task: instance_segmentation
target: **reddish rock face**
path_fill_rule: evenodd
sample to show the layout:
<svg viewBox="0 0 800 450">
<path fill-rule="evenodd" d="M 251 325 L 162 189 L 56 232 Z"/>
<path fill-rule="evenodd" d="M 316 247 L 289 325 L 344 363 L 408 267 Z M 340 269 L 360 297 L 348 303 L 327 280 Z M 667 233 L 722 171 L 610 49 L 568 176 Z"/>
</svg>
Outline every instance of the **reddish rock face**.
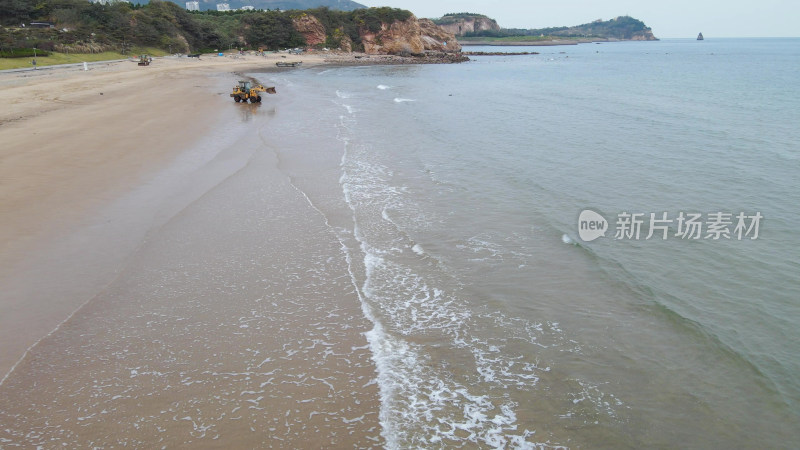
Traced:
<svg viewBox="0 0 800 450">
<path fill-rule="evenodd" d="M 326 43 L 326 34 L 325 29 L 321 22 L 314 16 L 304 13 L 292 19 L 294 27 L 299 33 L 303 35 L 308 46 L 312 46 Z"/>
<path fill-rule="evenodd" d="M 349 36 L 345 35 L 340 39 L 340 49 L 345 52 L 352 52 L 352 45 L 353 43 Z"/>
<path fill-rule="evenodd" d="M 391 24 L 382 24 L 381 30 L 376 33 L 362 30 L 361 37 L 366 53 L 371 54 L 393 54 L 397 55 L 410 54 L 418 54 L 430 51 L 459 52 L 462 48 L 457 42 L 455 36 L 436 25 L 428 19 L 418 19 L 412 15 L 409 19 L 402 21 L 396 21 Z"/>
<path fill-rule="evenodd" d="M 364 29 L 360 30 L 360 37 L 366 53 L 372 54 L 412 55 L 424 53 L 426 51 L 449 52 L 461 52 L 461 47 L 453 34 L 438 26 L 428 19 L 418 19 L 413 15 L 406 20 L 389 23 L 382 23 L 380 31 L 374 32 Z M 294 28 L 305 37 L 308 47 L 326 43 L 326 30 L 320 21 L 312 15 L 304 13 L 293 18 Z M 337 29 L 332 31 L 331 35 L 343 51 L 350 52 L 353 44 L 349 37 L 341 30 Z"/>
</svg>

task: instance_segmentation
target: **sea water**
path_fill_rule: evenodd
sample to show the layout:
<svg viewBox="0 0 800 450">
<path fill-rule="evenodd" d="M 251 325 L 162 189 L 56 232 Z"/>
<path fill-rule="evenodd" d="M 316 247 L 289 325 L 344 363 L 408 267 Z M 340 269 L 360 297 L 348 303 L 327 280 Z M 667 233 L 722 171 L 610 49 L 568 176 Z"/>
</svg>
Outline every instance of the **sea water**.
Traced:
<svg viewBox="0 0 800 450">
<path fill-rule="evenodd" d="M 461 65 L 381 66 L 310 69 L 289 74 L 255 74 L 261 78 L 285 82 L 295 103 L 315 101 L 315 112 L 300 116 L 302 132 L 337 139 L 338 183 L 310 193 L 342 242 L 365 315 L 374 326 L 368 335 L 381 395 L 381 424 L 387 445 L 396 448 L 441 446 L 634 448 L 651 447 L 794 447 L 800 444 L 800 291 L 798 253 L 800 143 L 800 39 L 711 39 L 613 43 L 534 48 L 542 54 L 522 56 L 483 56 Z M 725 234 L 684 235 L 677 218 L 696 214 L 707 227 L 714 217 L 730 220 Z M 607 219 L 606 235 L 590 242 L 580 239 L 578 217 L 587 208 Z M 643 219 L 641 234 L 620 232 L 626 213 Z M 296 185 L 313 191 L 314 175 L 295 170 Z M 670 220 L 648 238 L 651 217 Z M 739 214 L 749 227 L 736 231 Z"/>
</svg>

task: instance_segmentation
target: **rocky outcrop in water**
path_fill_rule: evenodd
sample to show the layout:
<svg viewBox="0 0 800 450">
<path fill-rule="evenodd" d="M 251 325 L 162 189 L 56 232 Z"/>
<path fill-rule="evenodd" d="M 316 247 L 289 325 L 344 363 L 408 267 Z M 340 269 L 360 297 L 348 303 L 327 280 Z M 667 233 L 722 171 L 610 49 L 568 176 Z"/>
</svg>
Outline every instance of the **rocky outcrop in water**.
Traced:
<svg viewBox="0 0 800 450">
<path fill-rule="evenodd" d="M 340 65 L 393 65 L 416 64 L 448 64 L 465 62 L 471 60 L 462 53 L 446 52 L 427 52 L 420 56 L 376 55 L 369 55 L 362 53 L 337 53 L 330 53 L 324 61 Z"/>
<path fill-rule="evenodd" d="M 651 29 L 647 28 L 636 33 L 631 36 L 630 40 L 635 41 L 655 41 L 660 40 L 655 37 Z"/>
</svg>

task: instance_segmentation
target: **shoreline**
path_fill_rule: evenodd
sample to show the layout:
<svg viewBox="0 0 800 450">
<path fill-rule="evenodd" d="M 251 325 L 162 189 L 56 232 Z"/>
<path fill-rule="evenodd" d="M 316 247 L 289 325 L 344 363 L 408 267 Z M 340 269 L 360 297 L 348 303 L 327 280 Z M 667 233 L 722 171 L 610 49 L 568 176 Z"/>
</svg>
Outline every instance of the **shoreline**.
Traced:
<svg viewBox="0 0 800 450">
<path fill-rule="evenodd" d="M 459 40 L 458 43 L 463 46 L 558 46 L 597 43 L 626 42 L 647 42 L 645 41 L 627 39 L 629 40 L 610 38 L 600 38 L 590 39 L 558 39 L 534 41 L 481 41 Z"/>
<path fill-rule="evenodd" d="M 228 95 L 240 74 L 249 71 L 283 73 L 274 64 L 281 55 L 264 58 L 247 55 L 236 58 L 165 59 L 143 68 L 125 62 L 105 64 L 87 72 L 61 67 L 47 72 L 0 74 L 0 98 L 14 106 L 0 115 L 0 138 L 12 143 L 0 152 L 0 174 L 10 182 L 0 187 L 0 244 L 6 249 L 0 258 L 0 392 L 7 401 L 0 409 L 0 442 L 41 443 L 66 431 L 65 443 L 82 447 L 93 442 L 185 445 L 211 439 L 258 448 L 272 434 L 300 443 L 366 447 L 380 444 L 379 398 L 374 365 L 365 335 L 370 328 L 349 278 L 342 270 L 341 251 L 320 213 L 280 166 L 281 135 L 271 138 L 266 131 L 282 120 L 274 111 L 297 100 L 281 96 L 291 89 L 277 85 L 278 96 L 269 96 L 262 104 L 236 105 Z M 164 278 L 185 275 L 190 266 L 196 273 L 169 293 Z M 308 274 L 294 264 L 328 267 L 328 281 Z M 320 55 L 301 55 L 305 67 L 326 64 Z M 222 256 L 243 266 L 219 277 L 230 263 L 210 262 Z M 262 130 L 252 128 L 255 115 L 263 115 Z M 159 420 L 140 430 L 137 423 L 160 416 Z M 171 430 L 159 438 L 153 425 Z M 213 302 L 234 282 L 238 286 Z M 42 434 L 28 438 L 30 429 Z M 31 101 L 29 93 L 43 92 Z"/>
<path fill-rule="evenodd" d="M 81 258 L 80 244 L 65 242 L 80 229 L 98 225 L 93 220 L 107 205 L 146 182 L 149 177 L 203 138 L 203 122 L 222 104 L 227 104 L 229 90 L 235 83 L 236 74 L 249 71 L 280 72 L 297 69 L 276 67 L 275 62 L 303 61 L 303 67 L 329 66 L 451 63 L 461 55 L 435 55 L 425 58 L 330 52 L 314 52 L 297 55 L 270 53 L 263 56 L 250 54 L 194 58 L 170 56 L 155 58 L 151 66 L 139 67 L 136 59 L 90 63 L 86 72 L 80 63 L 34 69 L 0 71 L 0 100 L 11 107 L 0 111 L 0 138 L 7 144 L 0 152 L 0 176 L 5 182 L 0 188 L 0 245 L 5 249 L 0 258 L 0 283 L 5 288 L 0 297 L 0 380 L 4 379 L 30 348 L 55 329 L 112 280 L 128 256 L 114 249 L 106 264 L 97 264 L 85 280 L 66 275 L 63 261 L 54 260 L 47 254 L 57 246 L 67 259 Z M 44 288 L 36 279 L 55 273 L 65 286 Z M 230 79 L 223 87 L 218 84 L 221 77 Z M 84 243 L 92 237 L 82 236 Z"/>
</svg>

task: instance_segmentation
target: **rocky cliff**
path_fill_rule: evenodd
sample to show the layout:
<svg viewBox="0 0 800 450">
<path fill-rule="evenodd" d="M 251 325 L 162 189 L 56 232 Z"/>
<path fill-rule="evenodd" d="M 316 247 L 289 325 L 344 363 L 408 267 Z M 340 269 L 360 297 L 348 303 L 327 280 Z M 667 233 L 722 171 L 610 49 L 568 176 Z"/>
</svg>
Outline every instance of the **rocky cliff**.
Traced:
<svg viewBox="0 0 800 450">
<path fill-rule="evenodd" d="M 501 28 L 494 19 L 479 15 L 470 15 L 468 16 L 446 16 L 441 19 L 437 19 L 436 23 L 445 30 L 457 36 L 463 36 L 467 33 L 474 33 L 480 31 L 485 31 L 492 30 L 499 31 Z"/>
<path fill-rule="evenodd" d="M 655 41 L 660 39 L 655 37 L 651 29 L 648 27 L 646 29 L 633 34 L 630 40 L 639 41 Z"/>
<path fill-rule="evenodd" d="M 305 13 L 299 15 L 292 18 L 293 26 L 305 39 L 308 46 L 313 46 L 326 43 L 326 29 L 318 19 L 312 15 Z"/>
<path fill-rule="evenodd" d="M 308 46 L 315 46 L 331 42 L 343 51 L 351 52 L 355 41 L 363 47 L 364 53 L 379 55 L 421 55 L 427 52 L 442 52 L 449 53 L 462 51 L 454 35 L 438 26 L 432 21 L 428 19 L 418 19 L 409 13 L 409 17 L 404 20 L 395 20 L 391 23 L 381 22 L 379 26 L 368 27 L 364 25 L 358 29 L 358 36 L 352 38 L 341 28 L 326 30 L 321 21 L 311 14 L 304 13 L 293 18 L 293 26 L 305 39 Z"/>
<path fill-rule="evenodd" d="M 422 40 L 426 45 L 424 50 L 429 50 L 449 52 L 461 52 L 461 45 L 457 42 L 455 34 L 437 25 L 431 19 L 419 19 L 418 22 L 420 26 Z"/>
<path fill-rule="evenodd" d="M 379 32 L 363 31 L 360 37 L 366 54 L 422 55 L 427 51 L 452 52 L 457 52 L 461 50 L 461 46 L 457 42 L 454 35 L 442 29 L 427 19 L 418 19 L 414 16 L 404 21 L 396 21 L 391 24 L 383 23 Z"/>
</svg>

